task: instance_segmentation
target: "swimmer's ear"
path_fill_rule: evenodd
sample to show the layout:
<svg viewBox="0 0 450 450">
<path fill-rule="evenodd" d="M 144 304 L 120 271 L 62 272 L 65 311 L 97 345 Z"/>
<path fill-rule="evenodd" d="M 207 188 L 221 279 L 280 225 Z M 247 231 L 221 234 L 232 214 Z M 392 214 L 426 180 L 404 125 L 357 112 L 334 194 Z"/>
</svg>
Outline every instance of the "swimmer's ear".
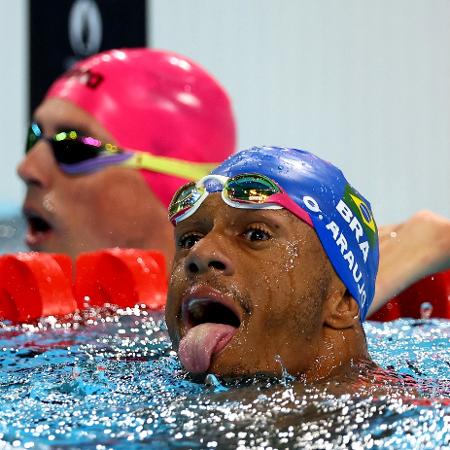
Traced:
<svg viewBox="0 0 450 450">
<path fill-rule="evenodd" d="M 348 290 L 344 288 L 344 289 L 332 289 L 325 305 L 325 309 L 324 324 L 335 329 L 343 329 L 352 327 L 355 323 L 359 321 L 359 308 L 356 302 L 351 295 Z"/>
</svg>

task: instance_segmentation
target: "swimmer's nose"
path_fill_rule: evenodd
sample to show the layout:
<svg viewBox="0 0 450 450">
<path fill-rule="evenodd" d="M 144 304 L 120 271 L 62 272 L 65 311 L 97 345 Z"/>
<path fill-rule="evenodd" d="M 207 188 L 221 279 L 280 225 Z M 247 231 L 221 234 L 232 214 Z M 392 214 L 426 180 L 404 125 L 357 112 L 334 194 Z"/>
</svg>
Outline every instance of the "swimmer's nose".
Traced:
<svg viewBox="0 0 450 450">
<path fill-rule="evenodd" d="M 42 141 L 40 141 L 26 154 L 17 167 L 17 175 L 23 180 L 27 186 L 35 185 L 44 188 L 50 187 L 51 179 L 51 175 L 52 169 L 56 167 L 54 159 L 50 149 L 48 148 L 48 144 Z"/>
<path fill-rule="evenodd" d="M 224 275 L 230 276 L 234 274 L 234 265 L 231 259 L 226 254 L 221 245 L 220 238 L 214 238 L 209 236 L 200 240 L 191 250 L 185 260 L 185 267 L 186 273 L 194 275 L 204 273 L 211 270 L 220 272 Z"/>
</svg>

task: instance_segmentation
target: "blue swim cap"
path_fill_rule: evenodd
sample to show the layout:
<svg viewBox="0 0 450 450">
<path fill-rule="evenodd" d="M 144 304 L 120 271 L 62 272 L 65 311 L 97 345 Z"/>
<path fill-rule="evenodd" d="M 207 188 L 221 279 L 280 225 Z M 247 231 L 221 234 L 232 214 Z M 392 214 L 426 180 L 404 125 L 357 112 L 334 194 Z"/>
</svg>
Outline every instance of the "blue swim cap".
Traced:
<svg viewBox="0 0 450 450">
<path fill-rule="evenodd" d="M 333 165 L 308 152 L 298 149 L 271 147 L 256 147 L 240 152 L 230 157 L 211 173 L 230 177 L 244 173 L 255 173 L 264 175 L 277 182 L 282 189 L 308 214 L 324 249 L 336 272 L 358 304 L 362 320 L 364 320 L 374 295 L 379 256 L 377 227 L 372 214 L 370 203 L 355 189 L 349 184 L 341 171 Z"/>
</svg>

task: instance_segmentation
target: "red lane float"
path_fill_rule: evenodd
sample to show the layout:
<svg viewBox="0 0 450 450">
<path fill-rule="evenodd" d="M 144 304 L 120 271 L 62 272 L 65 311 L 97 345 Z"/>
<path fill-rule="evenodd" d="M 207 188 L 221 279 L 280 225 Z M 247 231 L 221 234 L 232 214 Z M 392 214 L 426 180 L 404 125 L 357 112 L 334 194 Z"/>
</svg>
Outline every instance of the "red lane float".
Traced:
<svg viewBox="0 0 450 450">
<path fill-rule="evenodd" d="M 395 320 L 401 317 L 418 318 L 426 318 L 430 317 L 443 318 L 450 318 L 450 271 L 445 271 L 429 276 L 421 280 L 410 287 L 391 300 L 378 311 L 370 316 L 367 320 L 384 321 L 388 321 Z"/>
<path fill-rule="evenodd" d="M 137 304 L 144 304 L 153 309 L 164 308 L 167 290 L 167 282 L 164 256 L 160 252 L 134 249 L 108 249 L 80 255 L 76 262 L 76 274 L 74 286 L 72 282 L 72 261 L 67 255 L 39 253 L 20 253 L 0 256 L 0 320 L 9 320 L 16 323 L 32 321 L 45 316 L 61 316 L 89 306 L 103 307 L 105 303 L 114 304 L 120 307 L 131 307 Z"/>
<path fill-rule="evenodd" d="M 144 304 L 153 309 L 160 309 L 165 305 L 167 290 L 166 270 L 164 257 L 160 252 L 134 249 L 109 249 L 95 252 L 81 254 L 77 259 L 76 268 L 75 295 L 80 309 L 85 307 L 86 303 L 92 306 L 102 306 L 106 303 L 115 304 L 121 307 L 133 306 L 137 304 Z"/>
<path fill-rule="evenodd" d="M 153 309 L 164 308 L 167 290 L 167 282 L 164 256 L 160 252 L 134 249 L 109 249 L 80 255 L 76 263 L 76 276 L 74 288 L 72 284 L 72 262 L 67 255 L 36 253 L 22 253 L 0 256 L 0 319 L 10 320 L 17 323 L 31 321 L 43 316 L 56 315 L 65 315 L 88 306 L 103 306 L 107 303 L 125 307 L 144 304 Z M 382 309 L 370 316 L 369 320 L 387 321 L 405 317 L 419 318 L 430 317 L 450 318 L 450 270 L 427 277 L 412 286 L 387 303 Z M 427 303 L 431 305 L 431 309 L 424 308 Z"/>
<path fill-rule="evenodd" d="M 27 322 L 43 316 L 56 315 L 64 315 L 75 311 L 77 307 L 72 288 L 72 263 L 70 257 L 63 255 L 42 254 L 36 253 L 20 253 L 16 254 L 0 256 L 0 317 L 15 322 Z"/>
</svg>

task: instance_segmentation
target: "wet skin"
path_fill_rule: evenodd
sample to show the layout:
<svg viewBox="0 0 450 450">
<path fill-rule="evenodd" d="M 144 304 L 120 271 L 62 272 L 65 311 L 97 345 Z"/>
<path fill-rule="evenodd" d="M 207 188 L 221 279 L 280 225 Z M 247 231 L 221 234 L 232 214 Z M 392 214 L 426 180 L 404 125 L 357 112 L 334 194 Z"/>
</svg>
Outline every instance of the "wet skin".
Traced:
<svg viewBox="0 0 450 450">
<path fill-rule="evenodd" d="M 189 310 L 190 301 L 201 298 L 223 303 L 239 318 L 231 340 L 217 352 L 213 352 L 207 372 L 225 376 L 251 375 L 256 373 L 281 374 L 281 365 L 291 374 L 300 375 L 312 380 L 327 376 L 332 372 L 349 364 L 353 359 L 368 359 L 364 336 L 359 322 L 357 306 L 333 270 L 313 229 L 285 210 L 254 210 L 236 209 L 224 204 L 219 194 L 211 194 L 194 214 L 175 227 L 176 252 L 166 308 L 166 322 L 175 349 L 179 350 L 180 344 L 192 328 L 192 315 Z M 209 321 L 208 314 L 204 313 L 203 321 Z"/>
<path fill-rule="evenodd" d="M 163 206 L 151 191 L 138 170 L 111 166 L 90 174 L 69 175 L 60 170 L 47 141 L 39 140 L 23 159 L 18 167 L 18 174 L 26 184 L 27 190 L 23 206 L 24 212 L 30 224 L 26 240 L 30 250 L 65 253 L 75 257 L 81 252 L 116 246 L 125 247 L 159 249 L 170 259 L 172 255 L 172 231 Z M 52 136 L 57 132 L 75 129 L 84 135 L 94 137 L 106 143 L 115 143 L 115 139 L 95 118 L 70 102 L 59 99 L 50 99 L 43 102 L 34 113 L 33 120 L 38 123 L 46 136 Z"/>
</svg>

